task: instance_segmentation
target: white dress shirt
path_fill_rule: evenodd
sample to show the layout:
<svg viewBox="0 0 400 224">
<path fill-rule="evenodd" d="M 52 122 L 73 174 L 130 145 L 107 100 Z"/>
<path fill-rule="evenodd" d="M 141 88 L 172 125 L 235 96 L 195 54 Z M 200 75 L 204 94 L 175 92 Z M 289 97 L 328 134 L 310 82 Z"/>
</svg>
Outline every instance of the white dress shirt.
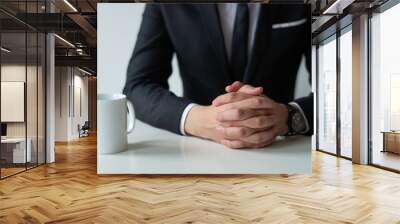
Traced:
<svg viewBox="0 0 400 224">
<path fill-rule="evenodd" d="M 239 3 L 218 3 L 218 10 L 222 31 L 224 37 L 224 41 L 227 55 L 230 61 L 232 39 L 234 28 L 234 24 L 236 15 L 237 5 Z M 247 3 L 249 10 L 249 21 L 248 56 L 249 60 L 252 50 L 254 42 L 257 25 L 258 18 L 260 13 L 260 3 Z M 180 131 L 182 135 L 186 135 L 184 128 L 187 116 L 189 112 L 196 104 L 190 103 L 185 109 L 182 114 L 180 122 Z M 305 118 L 305 116 L 300 106 L 294 102 L 289 103 L 299 109 Z M 307 123 L 307 119 L 305 119 L 306 123 L 307 129 L 304 133 L 305 133 L 310 129 Z"/>
</svg>

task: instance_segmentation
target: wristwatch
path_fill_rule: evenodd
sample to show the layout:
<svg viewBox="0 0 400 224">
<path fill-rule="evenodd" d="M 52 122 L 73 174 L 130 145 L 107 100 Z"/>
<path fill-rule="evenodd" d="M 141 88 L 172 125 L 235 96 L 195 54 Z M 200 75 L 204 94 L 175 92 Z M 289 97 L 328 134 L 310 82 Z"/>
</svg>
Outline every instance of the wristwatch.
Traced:
<svg viewBox="0 0 400 224">
<path fill-rule="evenodd" d="M 289 131 L 284 135 L 289 136 L 297 135 L 303 133 L 306 129 L 307 128 L 305 119 L 301 112 L 300 112 L 298 108 L 289 104 L 286 104 L 286 106 L 288 110 L 288 116 L 287 123 Z"/>
</svg>

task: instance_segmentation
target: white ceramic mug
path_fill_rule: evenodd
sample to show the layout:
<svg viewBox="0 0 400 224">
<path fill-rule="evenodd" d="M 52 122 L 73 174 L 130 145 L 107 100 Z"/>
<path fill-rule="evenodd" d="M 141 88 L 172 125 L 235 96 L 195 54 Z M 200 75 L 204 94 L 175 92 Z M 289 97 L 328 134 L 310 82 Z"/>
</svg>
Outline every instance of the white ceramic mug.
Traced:
<svg viewBox="0 0 400 224">
<path fill-rule="evenodd" d="M 120 152 L 126 150 L 128 145 L 127 138 L 128 134 L 133 131 L 135 123 L 135 119 L 134 108 L 131 102 L 127 100 L 126 96 L 122 94 L 97 94 L 97 109 L 98 113 L 97 122 L 97 148 L 99 154 L 110 154 Z"/>
</svg>

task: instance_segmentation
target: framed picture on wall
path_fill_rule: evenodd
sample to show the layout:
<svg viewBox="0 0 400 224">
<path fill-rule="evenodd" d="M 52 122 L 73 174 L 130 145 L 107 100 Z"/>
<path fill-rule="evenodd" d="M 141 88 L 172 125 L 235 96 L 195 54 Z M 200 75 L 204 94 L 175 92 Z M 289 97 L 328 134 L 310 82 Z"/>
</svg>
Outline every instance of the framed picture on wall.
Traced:
<svg viewBox="0 0 400 224">
<path fill-rule="evenodd" d="M 1 82 L 1 122 L 24 122 L 24 114 L 25 110 L 24 106 L 25 98 L 25 82 L 20 82 L 14 81 L 16 82 Z"/>
</svg>

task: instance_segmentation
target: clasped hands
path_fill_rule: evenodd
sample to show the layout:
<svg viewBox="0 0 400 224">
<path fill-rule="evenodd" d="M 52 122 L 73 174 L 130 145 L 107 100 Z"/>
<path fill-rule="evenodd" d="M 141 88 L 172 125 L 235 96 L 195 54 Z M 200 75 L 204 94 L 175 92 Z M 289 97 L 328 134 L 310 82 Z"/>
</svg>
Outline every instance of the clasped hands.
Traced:
<svg viewBox="0 0 400 224">
<path fill-rule="evenodd" d="M 276 102 L 264 95 L 262 87 L 254 87 L 237 81 L 225 88 L 227 93 L 219 96 L 208 106 L 194 106 L 190 111 L 187 116 L 185 124 L 185 132 L 190 135 L 212 140 L 222 144 L 230 148 L 259 148 L 267 146 L 274 142 L 277 136 L 286 134 L 288 131 L 287 121 L 288 117 L 288 111 L 286 106 Z"/>
</svg>

